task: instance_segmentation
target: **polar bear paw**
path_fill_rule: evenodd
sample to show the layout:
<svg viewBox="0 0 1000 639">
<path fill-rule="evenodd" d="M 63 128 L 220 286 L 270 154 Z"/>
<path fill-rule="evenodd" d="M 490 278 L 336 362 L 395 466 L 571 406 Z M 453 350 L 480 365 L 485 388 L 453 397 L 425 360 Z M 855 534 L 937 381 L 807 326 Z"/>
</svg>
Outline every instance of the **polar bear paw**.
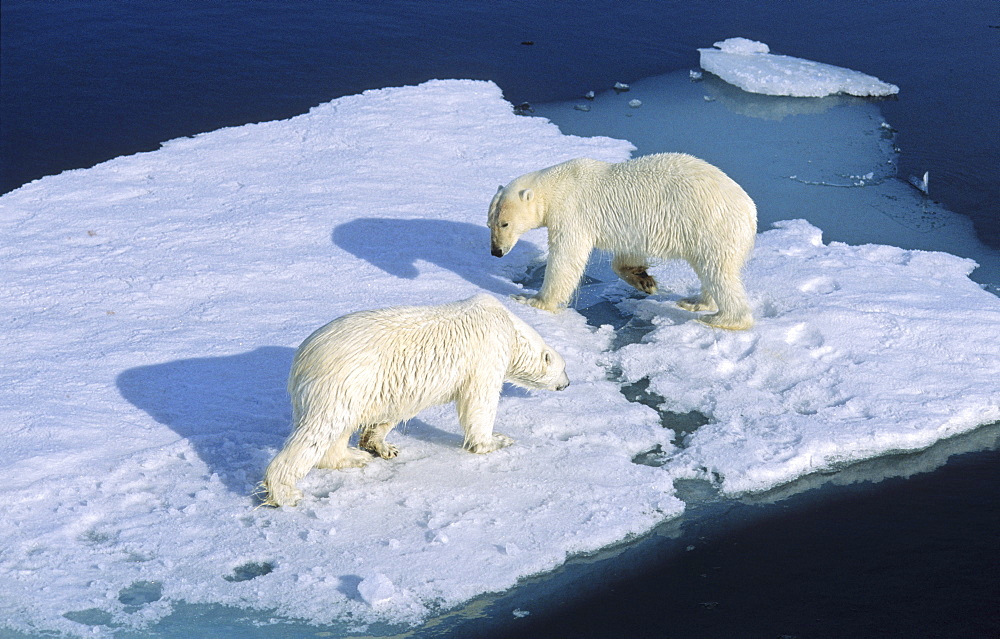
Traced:
<svg viewBox="0 0 1000 639">
<path fill-rule="evenodd" d="M 264 497 L 261 501 L 262 505 L 277 507 L 291 507 L 296 505 L 304 496 L 302 491 L 291 485 L 285 484 L 268 484 L 263 486 L 265 493 Z"/>
<path fill-rule="evenodd" d="M 514 443 L 513 439 L 505 435 L 494 433 L 489 441 L 481 442 L 471 442 L 466 446 L 470 452 L 478 454 L 486 454 L 508 446 Z"/>
<path fill-rule="evenodd" d="M 636 289 L 644 293 L 651 295 L 655 294 L 658 289 L 657 283 L 654 277 L 648 274 L 646 267 L 640 266 L 628 266 L 615 269 L 621 279 Z"/>
<path fill-rule="evenodd" d="M 513 300 L 523 304 L 551 312 L 558 312 L 563 309 L 557 305 L 551 304 L 543 300 L 538 296 L 511 295 Z"/>
<path fill-rule="evenodd" d="M 397 447 L 382 441 L 377 442 L 371 441 L 360 441 L 359 446 L 370 453 L 383 459 L 391 459 L 398 456 L 399 452 Z"/>
<path fill-rule="evenodd" d="M 754 322 L 752 316 L 746 315 L 736 317 L 728 316 L 724 316 L 720 313 L 708 315 L 699 317 L 695 320 L 710 327 L 728 330 L 745 330 L 751 328 Z"/>
</svg>

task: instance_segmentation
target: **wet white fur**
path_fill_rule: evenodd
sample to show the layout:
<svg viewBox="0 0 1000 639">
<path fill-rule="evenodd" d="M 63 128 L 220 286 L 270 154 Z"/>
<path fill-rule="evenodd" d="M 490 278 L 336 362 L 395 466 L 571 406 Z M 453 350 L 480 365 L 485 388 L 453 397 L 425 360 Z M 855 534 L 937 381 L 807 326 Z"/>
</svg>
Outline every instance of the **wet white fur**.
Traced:
<svg viewBox="0 0 1000 639">
<path fill-rule="evenodd" d="M 303 496 L 295 484 L 314 467 L 339 468 L 365 465 L 373 455 L 347 445 L 353 432 L 362 427 L 361 445 L 382 457 L 395 457 L 397 450 L 384 442 L 385 435 L 399 422 L 409 419 L 426 407 L 455 401 L 465 436 L 465 448 L 476 453 L 486 453 L 508 445 L 514 440 L 492 432 L 503 381 L 531 388 L 559 390 L 569 384 L 562 357 L 543 342 L 539 334 L 491 296 L 479 295 L 466 300 L 438 306 L 395 307 L 347 314 L 318 329 L 301 344 L 294 358 L 288 384 L 293 410 L 293 429 L 284 446 L 267 467 L 264 480 L 265 505 L 292 506 Z"/>
<path fill-rule="evenodd" d="M 693 267 L 703 285 L 700 296 L 680 301 L 680 306 L 695 311 L 719 311 L 699 319 L 712 326 L 733 329 L 750 328 L 753 320 L 740 274 L 756 240 L 756 205 L 741 187 L 718 168 L 688 154 L 670 153 L 644 156 L 616 164 L 587 159 L 577 159 L 520 176 L 498 191 L 491 204 L 488 219 L 494 256 L 506 255 L 522 233 L 535 227 L 548 227 L 549 258 L 541 291 L 524 302 L 551 311 L 568 303 L 583 273 L 591 251 L 595 248 L 613 252 L 613 268 L 624 280 L 639 289 L 653 294 L 657 283 L 645 272 L 650 258 L 684 259 Z"/>
</svg>

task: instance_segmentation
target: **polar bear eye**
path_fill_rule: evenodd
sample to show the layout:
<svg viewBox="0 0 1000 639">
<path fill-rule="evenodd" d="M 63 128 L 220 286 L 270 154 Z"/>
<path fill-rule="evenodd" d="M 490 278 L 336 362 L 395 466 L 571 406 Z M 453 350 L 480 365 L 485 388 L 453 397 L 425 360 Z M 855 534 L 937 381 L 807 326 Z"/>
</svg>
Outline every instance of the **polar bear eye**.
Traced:
<svg viewBox="0 0 1000 639">
<path fill-rule="evenodd" d="M 509 223 L 507 222 L 501 222 L 500 225 L 501 228 L 507 228 L 509 225 Z"/>
</svg>

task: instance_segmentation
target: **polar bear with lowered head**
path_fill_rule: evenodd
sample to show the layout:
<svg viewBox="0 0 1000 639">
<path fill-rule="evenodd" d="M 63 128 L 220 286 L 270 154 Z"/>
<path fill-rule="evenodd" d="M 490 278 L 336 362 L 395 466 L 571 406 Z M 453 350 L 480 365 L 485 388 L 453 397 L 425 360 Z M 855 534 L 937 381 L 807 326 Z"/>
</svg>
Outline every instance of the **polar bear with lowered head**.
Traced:
<svg viewBox="0 0 1000 639">
<path fill-rule="evenodd" d="M 742 281 L 742 269 L 755 244 L 757 216 L 755 204 L 742 188 L 717 167 L 687 154 L 667 153 L 644 156 L 617 164 L 581 158 L 520 176 L 498 190 L 491 203 L 488 218 L 493 256 L 501 257 L 509 252 L 523 232 L 543 226 L 548 228 L 549 257 L 541 290 L 535 297 L 520 300 L 550 312 L 569 303 L 594 248 L 613 253 L 612 268 L 626 283 L 647 294 L 656 293 L 657 283 L 647 272 L 650 258 L 685 259 L 695 271 L 702 285 L 700 295 L 678 301 L 685 310 L 714 312 L 698 320 L 710 326 L 735 330 L 751 328 L 753 320 Z"/>
<path fill-rule="evenodd" d="M 513 443 L 512 438 L 492 432 L 503 382 L 536 389 L 563 390 L 569 383 L 563 358 L 543 341 L 537 332 L 490 295 L 478 295 L 466 300 L 438 306 L 404 306 L 351 313 L 335 320 L 312 333 L 295 352 L 288 385 L 293 411 L 293 429 L 283 447 L 266 469 L 263 484 L 266 505 L 293 506 L 303 497 L 295 484 L 314 467 L 333 469 L 364 466 L 375 455 L 386 459 L 396 457 L 398 450 L 384 441 L 387 434 L 398 422 L 408 420 L 427 407 L 455 401 L 465 437 L 464 447 L 474 453 L 488 453 Z M 360 428 L 359 448 L 348 447 L 351 434 Z"/>
</svg>

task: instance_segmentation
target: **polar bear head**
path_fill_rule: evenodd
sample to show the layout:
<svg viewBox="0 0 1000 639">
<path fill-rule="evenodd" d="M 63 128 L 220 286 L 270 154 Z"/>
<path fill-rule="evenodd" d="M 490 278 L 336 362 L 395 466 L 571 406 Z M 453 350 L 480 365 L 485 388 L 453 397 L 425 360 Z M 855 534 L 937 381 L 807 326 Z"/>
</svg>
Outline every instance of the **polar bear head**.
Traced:
<svg viewBox="0 0 1000 639">
<path fill-rule="evenodd" d="M 507 309 L 505 309 L 513 324 L 515 336 L 511 358 L 506 377 L 507 381 L 523 387 L 544 390 L 563 390 L 570 384 L 564 360 L 560 354 L 550 347 L 534 329 Z"/>
<path fill-rule="evenodd" d="M 511 250 L 523 233 L 542 225 L 542 217 L 539 199 L 533 189 L 522 184 L 526 175 L 507 186 L 500 186 L 489 207 L 488 223 L 491 233 L 491 254 L 496 257 L 502 257 Z"/>
<path fill-rule="evenodd" d="M 565 367 L 565 360 L 554 350 L 543 343 L 543 347 L 540 353 L 523 352 L 534 349 L 526 349 L 516 354 L 512 361 L 512 365 L 507 374 L 507 381 L 523 387 L 544 390 L 564 390 L 570 383 Z"/>
</svg>

